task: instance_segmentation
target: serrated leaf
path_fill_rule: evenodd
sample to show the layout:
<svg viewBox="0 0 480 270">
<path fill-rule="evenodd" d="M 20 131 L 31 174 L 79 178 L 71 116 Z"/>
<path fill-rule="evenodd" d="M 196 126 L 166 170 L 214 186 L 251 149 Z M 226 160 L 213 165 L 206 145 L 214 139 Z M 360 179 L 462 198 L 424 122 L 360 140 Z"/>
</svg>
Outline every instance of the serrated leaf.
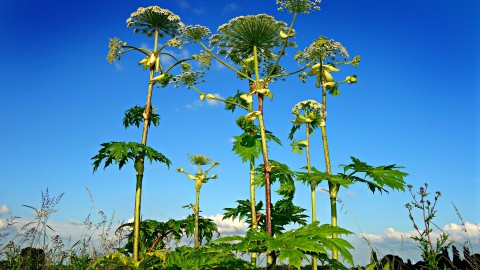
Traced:
<svg viewBox="0 0 480 270">
<path fill-rule="evenodd" d="M 295 172 L 296 178 L 296 179 L 302 181 L 304 184 L 319 183 L 322 181 L 326 180 L 332 183 L 347 187 L 354 182 L 347 176 L 343 174 L 332 175 L 325 172 L 320 171 L 314 167 L 312 167 L 310 173 L 309 173 L 305 171 L 300 171 L 296 173 Z M 307 169 L 305 168 L 301 168 L 305 170 Z"/>
<path fill-rule="evenodd" d="M 120 170 L 129 160 L 135 160 L 140 157 L 147 157 L 151 164 L 153 161 L 160 162 L 166 164 L 168 168 L 171 164 L 171 161 L 162 154 L 150 147 L 140 143 L 132 142 L 110 142 L 101 144 L 102 148 L 99 150 L 98 154 L 92 157 L 93 163 L 93 171 L 95 172 L 103 161 L 104 162 L 104 169 L 114 162 L 118 165 Z"/>
<path fill-rule="evenodd" d="M 396 164 L 389 165 L 385 165 L 374 167 L 365 163 L 354 157 L 351 157 L 353 163 L 346 165 L 340 165 L 344 170 L 345 174 L 353 175 L 357 173 L 364 173 L 365 177 L 363 178 L 356 176 L 352 178 L 354 181 L 366 183 L 369 187 L 372 192 L 375 192 L 375 190 L 386 191 L 385 186 L 393 190 L 405 191 L 405 183 L 404 179 L 408 174 L 399 170 L 404 167 L 396 166 Z"/>
</svg>

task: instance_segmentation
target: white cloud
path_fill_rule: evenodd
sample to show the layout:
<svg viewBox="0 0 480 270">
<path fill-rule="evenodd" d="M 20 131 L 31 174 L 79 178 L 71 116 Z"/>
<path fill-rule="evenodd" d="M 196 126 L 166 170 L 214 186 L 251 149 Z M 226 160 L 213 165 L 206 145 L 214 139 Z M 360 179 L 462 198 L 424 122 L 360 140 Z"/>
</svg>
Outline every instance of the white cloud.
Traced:
<svg viewBox="0 0 480 270">
<path fill-rule="evenodd" d="M 359 257 L 354 261 L 363 264 L 359 262 L 363 259 L 360 255 L 355 256 L 360 245 L 366 245 L 370 248 L 373 248 L 377 253 L 378 258 L 380 258 L 387 254 L 392 254 L 400 256 L 406 261 L 406 259 L 410 259 L 414 262 L 420 260 L 419 244 L 410 238 L 413 236 L 418 236 L 418 232 L 412 230 L 404 232 L 398 231 L 393 228 L 388 228 L 381 234 L 362 233 L 357 237 L 365 239 L 363 244 L 360 241 L 356 240 L 357 245 L 353 245 L 358 248 L 353 252 L 355 257 Z M 449 235 L 449 240 L 453 241 L 453 245 L 460 248 L 467 243 L 478 243 L 480 240 L 480 224 L 475 224 L 467 221 L 463 226 L 460 224 L 451 223 L 443 226 L 441 229 L 445 234 Z M 431 234 L 431 241 L 435 244 L 440 232 L 437 228 L 433 228 L 433 232 Z"/>
<path fill-rule="evenodd" d="M 443 226 L 441 229 L 444 233 L 449 235 L 449 239 L 459 244 L 463 244 L 468 240 L 472 241 L 476 240 L 476 241 L 480 240 L 480 224 L 475 224 L 470 222 L 466 222 L 464 226 L 458 224 L 452 223 Z M 363 233 L 359 236 L 367 238 L 366 239 L 373 243 L 402 242 L 414 242 L 410 237 L 418 236 L 418 232 L 414 230 L 403 232 L 398 231 L 390 227 L 385 230 L 383 234 L 373 234 Z M 432 240 L 434 243 L 440 234 L 439 230 L 434 228 L 433 233 L 432 231 L 431 235 Z"/>
<path fill-rule="evenodd" d="M 116 60 L 113 64 L 114 68 L 118 71 L 119 71 L 123 70 L 123 66 L 117 61 Z"/>
<path fill-rule="evenodd" d="M 443 226 L 442 229 L 445 233 L 449 234 L 451 239 L 452 240 L 456 242 L 462 243 L 470 239 L 471 243 L 475 241 L 473 240 L 480 241 L 480 222 L 479 224 L 475 224 L 470 222 L 465 222 L 464 226 L 453 223 L 448 224 Z"/>
<path fill-rule="evenodd" d="M 9 209 L 8 205 L 4 204 L 5 205 L 1 205 L 0 208 L 0 215 L 5 214 L 10 214 L 11 212 L 10 207 Z"/>
<path fill-rule="evenodd" d="M 197 111 L 199 107 L 203 107 L 204 106 L 203 102 L 199 100 L 195 100 L 194 102 L 187 104 L 185 106 L 187 109 Z"/>
<path fill-rule="evenodd" d="M 230 3 L 226 5 L 223 8 L 223 14 L 231 12 L 234 12 L 240 10 L 241 8 L 240 6 L 234 3 Z"/>
<path fill-rule="evenodd" d="M 177 5 L 184 9 L 189 8 L 190 6 L 188 2 L 184 0 L 177 0 Z"/>
<path fill-rule="evenodd" d="M 203 8 L 194 8 L 193 11 L 196 15 L 204 15 L 206 12 L 207 11 Z"/>
<path fill-rule="evenodd" d="M 221 234 L 244 234 L 248 229 L 248 224 L 244 222 L 237 219 L 234 220 L 230 219 L 223 219 L 224 216 L 221 214 L 215 214 L 217 215 L 208 216 L 208 218 L 212 219 L 217 225 L 218 229 Z"/>
<path fill-rule="evenodd" d="M 74 225 L 80 225 L 84 224 L 84 223 L 75 219 L 71 218 L 68 220 L 68 222 L 69 224 Z"/>
</svg>

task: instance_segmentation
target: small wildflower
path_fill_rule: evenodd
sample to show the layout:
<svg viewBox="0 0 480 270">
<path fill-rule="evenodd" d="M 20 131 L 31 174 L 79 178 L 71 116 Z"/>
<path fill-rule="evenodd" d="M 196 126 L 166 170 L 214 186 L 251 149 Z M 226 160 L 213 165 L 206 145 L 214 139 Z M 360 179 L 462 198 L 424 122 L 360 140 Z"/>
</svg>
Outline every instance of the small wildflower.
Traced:
<svg viewBox="0 0 480 270">
<path fill-rule="evenodd" d="M 412 210 L 412 207 L 410 203 L 408 203 L 404 206 L 409 210 Z"/>
</svg>

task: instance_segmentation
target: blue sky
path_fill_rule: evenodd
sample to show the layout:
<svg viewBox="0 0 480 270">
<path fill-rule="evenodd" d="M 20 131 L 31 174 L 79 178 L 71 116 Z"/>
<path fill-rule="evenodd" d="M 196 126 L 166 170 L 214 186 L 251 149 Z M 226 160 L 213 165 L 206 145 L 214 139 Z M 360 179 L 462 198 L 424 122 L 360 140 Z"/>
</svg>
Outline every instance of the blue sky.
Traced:
<svg viewBox="0 0 480 270">
<path fill-rule="evenodd" d="M 140 141 L 141 130 L 133 128 L 126 130 L 122 126 L 123 112 L 132 106 L 145 104 L 147 75 L 137 64 L 142 55 L 127 53 L 120 62 L 111 66 L 105 61 L 109 38 L 118 37 L 132 45 L 152 47 L 153 42 L 126 29 L 125 19 L 140 6 L 158 5 L 179 15 L 184 23 L 206 25 L 215 33 L 217 27 L 236 16 L 267 13 L 282 21 L 290 22 L 290 14 L 277 12 L 275 1 L 82 1 L 78 2 L 9 0 L 0 3 L 3 15 L 0 19 L 0 60 L 0 145 L 4 154 L 0 156 L 1 171 L 0 180 L 0 219 L 15 215 L 31 219 L 31 210 L 21 204 L 40 206 L 40 192 L 48 187 L 51 195 L 65 194 L 52 220 L 60 224 L 83 220 L 93 210 L 86 187 L 91 191 L 97 208 L 124 221 L 133 216 L 134 170 L 127 166 L 119 172 L 114 166 L 92 174 L 91 158 L 100 149 L 99 144 L 110 141 Z M 340 97 L 329 97 L 327 126 L 333 169 L 355 156 L 373 165 L 399 164 L 410 174 L 406 180 L 417 188 L 428 181 L 431 191 L 441 190 L 437 221 L 438 226 L 461 223 L 452 206 L 456 205 L 465 221 L 480 225 L 479 124 L 479 24 L 480 6 L 474 1 L 436 1 L 324 0 L 319 11 L 299 17 L 295 24 L 297 48 L 290 50 L 283 65 L 295 69 L 296 65 L 291 59 L 297 50 L 302 50 L 321 34 L 340 41 L 352 56 L 361 54 L 362 62 L 356 70 L 350 69 L 340 74 L 357 73 L 360 83 L 343 87 Z M 233 207 L 236 200 L 248 198 L 248 166 L 231 152 L 231 137 L 241 134 L 234 121 L 241 114 L 224 111 L 222 104 L 201 102 L 193 90 L 155 87 L 153 101 L 161 117 L 161 124 L 149 133 L 149 144 L 170 158 L 173 164 L 169 171 L 162 165 L 148 166 L 145 177 L 142 210 L 143 217 L 153 219 L 181 218 L 191 213 L 180 206 L 194 202 L 194 183 L 175 171 L 177 167 L 189 168 L 187 154 L 203 154 L 222 164 L 215 171 L 219 177 L 202 187 L 201 208 L 204 216 L 214 216 L 222 213 L 224 207 Z M 412 228 L 405 205 L 410 200 L 408 193 L 373 194 L 364 186 L 354 186 L 339 193 L 343 206 L 339 224 L 353 232 L 371 234 L 373 239 L 384 239 L 377 246 L 386 250 L 395 239 L 388 236 L 388 228 L 406 235 Z M 271 158 L 286 163 L 295 170 L 303 166 L 304 157 L 292 153 L 287 138 L 291 125 L 291 109 L 298 101 L 320 98 L 319 90 L 292 77 L 285 82 L 270 85 L 275 95 L 273 102 L 267 102 L 265 111 L 266 127 L 282 140 L 284 147 L 271 146 Z M 199 86 L 203 91 L 227 97 L 238 89 L 245 91 L 246 82 L 237 80 L 231 72 L 215 63 L 206 77 L 207 82 Z M 313 164 L 323 168 L 320 133 L 314 135 L 312 144 Z M 329 209 L 326 193 L 319 192 L 318 218 L 322 222 L 328 222 Z M 298 185 L 297 203 L 309 209 L 309 187 Z M 177 55 L 188 55 L 198 52 L 198 46 L 187 47 Z"/>
</svg>

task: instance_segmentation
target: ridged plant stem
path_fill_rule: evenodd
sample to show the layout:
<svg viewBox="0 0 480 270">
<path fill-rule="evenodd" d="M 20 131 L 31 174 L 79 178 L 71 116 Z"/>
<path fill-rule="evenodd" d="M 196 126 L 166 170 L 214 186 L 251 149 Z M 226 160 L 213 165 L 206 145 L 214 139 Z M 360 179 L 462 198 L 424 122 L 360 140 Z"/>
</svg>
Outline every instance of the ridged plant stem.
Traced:
<svg viewBox="0 0 480 270">
<path fill-rule="evenodd" d="M 306 143 L 307 141 L 306 150 L 306 156 L 307 170 L 308 174 L 311 174 L 311 168 L 310 147 L 310 127 L 308 123 L 305 124 L 306 128 Z M 316 182 L 312 182 L 310 183 L 311 187 L 311 199 L 312 219 L 312 223 L 316 221 L 316 187 L 317 183 Z M 312 268 L 313 270 L 317 270 L 317 256 L 312 256 Z"/>
<path fill-rule="evenodd" d="M 265 197 L 266 219 L 266 230 L 267 234 L 271 236 L 273 235 L 272 228 L 271 205 L 271 193 L 270 172 L 270 168 L 268 156 L 268 151 L 265 128 L 264 121 L 263 108 L 263 104 L 264 98 L 263 94 L 257 93 L 258 99 L 258 110 L 260 113 L 258 116 L 259 123 L 262 147 L 262 151 L 264 166 L 265 188 Z M 255 75 L 255 79 L 256 89 L 259 89 L 261 87 L 266 87 L 260 81 L 259 69 L 258 64 L 258 54 L 256 45 L 253 48 L 254 61 Z M 267 269 L 271 269 L 274 265 L 273 258 L 272 254 L 267 254 Z"/>
<path fill-rule="evenodd" d="M 137 157 L 136 163 L 140 163 L 139 169 L 137 169 L 136 174 L 136 188 L 135 197 L 134 216 L 133 259 L 138 262 L 139 258 L 139 243 L 140 233 L 141 211 L 141 206 L 142 186 L 144 169 L 144 157 Z M 142 135 L 142 139 L 141 143 L 145 145 L 147 144 L 148 131 L 149 127 L 150 118 L 151 110 L 151 104 L 153 89 L 153 85 L 154 85 L 151 81 L 155 74 L 154 67 L 150 68 L 148 89 L 147 96 L 146 104 L 144 112 L 144 123 Z M 154 52 L 155 54 L 158 46 L 158 42 L 159 32 L 157 27 L 155 33 Z"/>
<path fill-rule="evenodd" d="M 194 207 L 195 221 L 194 241 L 194 247 L 197 248 L 200 246 L 199 235 L 199 208 L 200 192 L 200 188 L 196 188 L 196 203 Z"/>
<path fill-rule="evenodd" d="M 323 144 L 324 155 L 325 159 L 326 173 L 331 175 L 331 165 L 329 151 L 327 136 L 326 127 L 326 111 L 327 107 L 326 90 L 324 83 L 322 83 L 322 98 L 323 108 L 322 106 L 324 120 L 323 118 L 324 125 L 321 125 L 322 140 Z M 331 226 L 338 227 L 337 220 L 337 197 L 339 186 L 340 185 L 329 182 L 328 184 L 329 188 L 329 192 L 331 212 Z M 334 247 L 332 254 L 333 259 L 338 260 L 338 250 Z M 335 233 L 333 233 L 331 238 L 336 238 L 339 236 Z"/>
<path fill-rule="evenodd" d="M 256 206 L 255 191 L 254 178 L 255 162 L 255 158 L 251 156 L 249 163 L 249 176 L 250 180 L 249 184 L 250 190 L 250 196 L 251 218 L 251 229 L 256 229 L 258 221 L 257 220 Z M 257 253 L 252 251 L 251 256 L 251 264 L 255 266 L 256 266 L 257 262 Z M 254 85 L 253 82 L 249 81 L 249 87 L 251 90 Z M 249 102 L 249 107 L 250 111 L 253 111 L 253 104 Z"/>
</svg>

